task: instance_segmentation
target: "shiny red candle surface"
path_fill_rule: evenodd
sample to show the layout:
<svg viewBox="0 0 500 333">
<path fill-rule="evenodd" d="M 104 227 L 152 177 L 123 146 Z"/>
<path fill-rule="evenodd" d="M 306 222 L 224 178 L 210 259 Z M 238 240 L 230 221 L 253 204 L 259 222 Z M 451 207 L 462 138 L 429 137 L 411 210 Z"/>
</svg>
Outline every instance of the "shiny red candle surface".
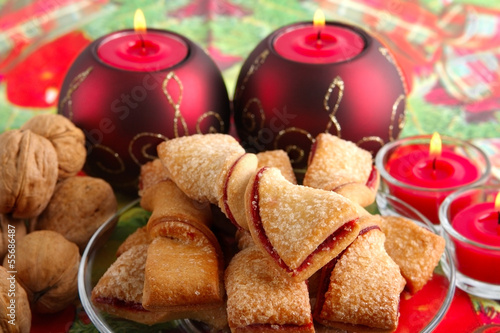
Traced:
<svg viewBox="0 0 500 333">
<path fill-rule="evenodd" d="M 394 184 L 388 184 L 389 189 L 392 194 L 411 205 L 429 219 L 433 224 L 439 224 L 438 211 L 440 205 L 447 195 L 449 195 L 454 188 L 472 183 L 480 178 L 480 170 L 469 160 L 465 157 L 456 153 L 448 147 L 444 147 L 440 156 L 436 157 L 430 156 L 428 146 L 422 145 L 408 145 L 400 148 L 391 158 L 387 163 L 386 168 L 390 175 L 402 183 L 412 187 L 399 186 Z M 469 202 L 466 197 L 462 201 L 462 207 Z M 419 186 L 419 190 L 414 188 Z"/>
<path fill-rule="evenodd" d="M 113 34 L 103 39 L 98 47 L 97 52 L 99 58 L 107 64 L 120 69 L 135 71 L 149 71 L 160 70 L 174 66 L 184 60 L 188 54 L 188 47 L 184 41 L 174 35 L 164 31 L 156 31 L 138 32 L 131 30 Z"/>
<path fill-rule="evenodd" d="M 319 64 L 336 63 L 349 60 L 361 53 L 365 46 L 364 39 L 355 31 L 342 26 L 328 24 L 321 27 L 316 27 L 312 24 L 306 24 L 290 27 L 275 38 L 273 46 L 275 51 L 283 57 L 289 60 L 306 63 L 315 63 Z"/>
<path fill-rule="evenodd" d="M 484 202 L 475 204 L 465 208 L 453 216 L 452 223 L 453 228 L 461 235 L 474 242 L 484 245 L 496 247 L 500 248 L 500 234 L 499 213 L 500 207 L 496 206 L 494 202 Z M 456 241 L 455 244 L 455 249 L 457 261 L 457 267 L 459 271 L 467 276 L 480 281 L 495 284 L 500 284 L 500 250 L 497 251 L 479 247 L 469 243 Z"/>
</svg>

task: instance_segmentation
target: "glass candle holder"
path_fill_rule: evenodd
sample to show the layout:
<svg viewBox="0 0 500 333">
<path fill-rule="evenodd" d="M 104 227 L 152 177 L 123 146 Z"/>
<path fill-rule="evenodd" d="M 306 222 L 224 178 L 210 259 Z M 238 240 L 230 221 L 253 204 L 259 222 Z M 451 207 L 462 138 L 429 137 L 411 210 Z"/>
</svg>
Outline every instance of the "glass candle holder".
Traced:
<svg viewBox="0 0 500 333">
<path fill-rule="evenodd" d="M 439 225 L 438 209 L 444 199 L 453 192 L 465 186 L 477 186 L 485 183 L 490 174 L 491 166 L 487 156 L 480 148 L 466 141 L 446 136 L 441 136 L 441 153 L 436 155 L 430 154 L 430 134 L 400 139 L 387 144 L 379 150 L 375 158 L 375 164 L 381 175 L 381 191 L 391 194 L 409 204 L 434 224 Z M 465 197 L 461 199 L 461 206 L 467 206 L 470 202 L 469 198 Z"/>
<path fill-rule="evenodd" d="M 457 286 L 468 293 L 481 297 L 496 299 L 500 299 L 500 240 L 499 207 L 494 205 L 495 197 L 500 190 L 500 186 L 478 186 L 464 188 L 453 193 L 446 198 L 440 207 L 439 214 L 442 228 L 441 233 L 445 238 L 457 270 Z M 470 203 L 465 208 L 462 204 L 464 198 Z"/>
</svg>

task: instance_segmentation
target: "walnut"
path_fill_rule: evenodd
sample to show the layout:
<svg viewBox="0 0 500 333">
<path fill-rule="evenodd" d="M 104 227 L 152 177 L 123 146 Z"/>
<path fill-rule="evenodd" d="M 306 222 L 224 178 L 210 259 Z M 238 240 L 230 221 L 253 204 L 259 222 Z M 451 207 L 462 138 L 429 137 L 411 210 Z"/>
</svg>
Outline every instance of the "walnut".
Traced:
<svg viewBox="0 0 500 333">
<path fill-rule="evenodd" d="M 7 333 L 29 333 L 31 328 L 31 312 L 27 295 L 25 291 L 17 281 L 17 278 L 15 274 L 8 273 L 7 269 L 1 266 L 0 267 L 0 331 Z"/>
<path fill-rule="evenodd" d="M 43 229 L 57 231 L 67 239 L 77 244 L 82 252 L 90 238 L 101 225 L 117 211 L 117 201 L 111 186 L 105 181 L 99 178 L 95 178 L 88 176 L 75 176 L 66 179 L 58 183 L 51 199 L 47 207 L 40 215 L 37 220 L 35 229 L 39 230 Z"/>
<path fill-rule="evenodd" d="M 0 260 L 2 260 L 7 253 L 9 249 L 15 247 L 15 243 L 21 240 L 27 233 L 27 228 L 24 220 L 10 218 L 8 215 L 0 214 Z"/>
<path fill-rule="evenodd" d="M 28 130 L 8 130 L 0 135 L 0 214 L 10 214 L 15 218 L 30 218 L 39 215 L 46 207 L 54 190 L 57 179 L 57 155 L 55 149 L 49 140 Z"/>
<path fill-rule="evenodd" d="M 80 254 L 77 245 L 67 240 L 57 232 L 47 230 L 31 232 L 16 244 L 16 279 L 26 292 L 33 312 L 42 313 L 54 313 L 64 309 L 77 298 L 77 280 L 80 258 Z M 7 256 L 2 264 L 7 267 Z"/>
<path fill-rule="evenodd" d="M 77 127 L 67 118 L 58 114 L 40 114 L 29 119 L 20 129 L 28 129 L 48 139 L 54 145 L 58 158 L 58 178 L 60 179 L 75 175 L 82 170 L 86 158 L 85 137 L 83 131 Z"/>
</svg>

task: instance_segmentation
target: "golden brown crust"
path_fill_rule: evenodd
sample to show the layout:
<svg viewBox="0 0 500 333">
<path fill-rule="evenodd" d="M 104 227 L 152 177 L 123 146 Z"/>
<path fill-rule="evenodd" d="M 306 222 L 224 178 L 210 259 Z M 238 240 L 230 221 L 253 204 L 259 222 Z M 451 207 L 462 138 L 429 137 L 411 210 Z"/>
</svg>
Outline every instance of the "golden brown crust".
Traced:
<svg viewBox="0 0 500 333">
<path fill-rule="evenodd" d="M 390 330 L 397 328 L 399 317 L 399 307 L 400 295 L 405 285 L 405 281 L 400 272 L 398 267 L 385 251 L 384 246 L 385 237 L 379 228 L 369 229 L 358 237 L 343 253 L 336 262 L 332 262 L 333 270 L 324 269 L 327 289 L 323 296 L 319 295 L 318 299 L 324 297 L 323 301 L 318 302 L 314 312 L 314 318 L 323 325 L 337 327 L 337 323 L 359 325 Z"/>
<path fill-rule="evenodd" d="M 222 329 L 227 326 L 227 317 L 225 313 L 225 304 L 214 305 L 201 310 L 199 309 L 176 309 L 172 308 L 167 311 L 150 311 L 145 309 L 142 305 L 145 266 L 147 257 L 148 243 L 131 247 L 122 254 L 108 269 L 94 288 L 92 292 L 92 301 L 97 308 L 108 313 L 130 320 L 148 325 L 158 324 L 157 323 L 186 318 L 197 320 L 208 324 L 216 329 Z"/>
<path fill-rule="evenodd" d="M 439 261 L 444 251 L 445 246 L 445 242 L 444 238 L 418 225 L 412 221 L 406 218 L 393 216 L 382 216 L 381 221 L 382 221 L 381 228 L 386 236 L 385 247 L 388 253 L 399 266 L 403 275 L 407 282 L 407 288 L 409 292 L 413 294 L 420 290 L 432 277 L 433 272 Z"/>
<path fill-rule="evenodd" d="M 246 190 L 247 184 L 257 168 L 258 161 L 256 155 L 248 153 L 243 155 L 226 166 L 221 174 L 221 179 L 217 182 L 220 184 L 219 191 L 219 206 L 226 216 L 230 219 L 232 223 L 244 229 L 248 229 L 248 224 L 246 219 L 244 195 Z"/>
<path fill-rule="evenodd" d="M 111 265 L 100 279 L 92 291 L 92 301 L 98 307 L 102 307 L 101 299 L 117 299 L 125 303 L 129 303 L 139 305 L 142 303 L 142 292 L 144 281 L 144 270 L 146 261 L 148 245 L 144 244 L 133 247 L 126 251 Z"/>
<path fill-rule="evenodd" d="M 176 240 L 164 237 L 156 237 L 149 246 L 147 256 L 145 268 L 145 279 L 142 299 L 144 308 L 156 311 L 165 311 L 170 309 L 183 310 L 195 310 L 223 303 L 224 291 L 222 280 L 222 269 L 220 253 L 214 246 L 201 246 L 197 244 L 182 243 Z"/>
<path fill-rule="evenodd" d="M 265 168 L 259 170 L 248 185 L 245 197 L 247 217 L 250 231 L 255 242 L 265 253 L 274 258 L 273 262 L 296 281 L 302 281 L 306 279 L 335 257 L 343 250 L 356 238 L 360 228 L 356 222 L 358 215 L 357 208 L 347 199 L 333 192 L 292 184 L 285 179 L 277 168 Z M 345 232 L 332 238 L 334 233 L 341 230 L 345 227 Z"/>
<path fill-rule="evenodd" d="M 271 167 L 275 167 L 279 169 L 284 177 L 290 182 L 297 185 L 297 181 L 289 156 L 284 150 L 278 149 L 275 150 L 260 152 L 257 154 L 258 160 L 258 167 L 259 169 L 266 166 Z"/>
<path fill-rule="evenodd" d="M 157 146 L 158 155 L 165 167 L 167 168 L 172 179 L 183 192 L 189 197 L 201 202 L 209 202 L 217 205 L 219 200 L 218 193 L 219 185 L 218 180 L 224 165 L 228 159 L 235 159 L 245 153 L 244 149 L 241 146 L 232 136 L 225 134 L 196 134 L 194 135 L 177 138 L 166 141 Z"/>
<path fill-rule="evenodd" d="M 270 326 L 275 328 L 285 325 L 280 329 L 285 332 L 313 332 L 311 310 L 306 282 L 294 282 L 287 278 L 278 274 L 273 270 L 269 258 L 262 253 L 257 247 L 248 247 L 234 256 L 225 272 L 225 281 L 228 299 L 227 306 L 228 322 L 232 332 L 264 332 L 269 331 Z"/>
<path fill-rule="evenodd" d="M 170 178 L 168 171 L 164 166 L 160 160 L 161 159 L 155 159 L 142 165 L 140 169 L 139 182 L 139 194 L 141 197 L 143 192 L 153 185 L 159 182 Z"/>
<path fill-rule="evenodd" d="M 236 231 L 235 238 L 236 239 L 238 246 L 238 250 L 242 250 L 248 247 L 256 245 L 249 231 L 244 229 L 239 229 Z"/>
<path fill-rule="evenodd" d="M 352 142 L 348 141 L 327 133 L 321 133 L 317 137 L 309 159 L 308 166 L 303 182 L 304 185 L 321 189 L 334 191 L 352 200 L 365 207 L 373 203 L 378 188 L 379 180 L 379 173 L 375 171 L 375 178 L 371 185 L 367 187 L 367 182 L 372 172 L 373 166 L 373 158 L 371 153 L 359 147 Z"/>
<path fill-rule="evenodd" d="M 117 250 L 116 255 L 118 257 L 127 251 L 131 248 L 140 245 L 148 245 L 151 243 L 152 239 L 149 234 L 147 230 L 147 226 L 139 228 L 134 232 L 127 237 L 123 243 L 119 246 Z"/>
<path fill-rule="evenodd" d="M 152 213 L 148 221 L 148 231 L 152 237 L 160 235 L 192 241 L 189 234 L 188 225 L 192 226 L 195 230 L 202 231 L 209 230 L 208 227 L 213 221 L 209 203 L 200 203 L 187 197 L 176 185 L 172 180 L 166 180 L 153 185 L 144 192 L 141 201 L 141 206 Z M 183 227 L 178 230 L 177 226 Z"/>
</svg>

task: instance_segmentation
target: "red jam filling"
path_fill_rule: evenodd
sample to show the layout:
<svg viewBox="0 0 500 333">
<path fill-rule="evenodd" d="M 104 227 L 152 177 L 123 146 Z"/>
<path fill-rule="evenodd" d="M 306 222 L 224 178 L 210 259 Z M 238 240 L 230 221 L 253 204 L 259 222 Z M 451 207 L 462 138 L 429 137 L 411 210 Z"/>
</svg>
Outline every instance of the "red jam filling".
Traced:
<svg viewBox="0 0 500 333">
<path fill-rule="evenodd" d="M 94 301 L 98 303 L 111 305 L 111 306 L 124 309 L 131 311 L 144 312 L 149 312 L 142 305 L 141 303 L 131 302 L 127 302 L 116 298 L 106 297 L 97 297 Z"/>
<path fill-rule="evenodd" d="M 243 228 L 237 223 L 237 222 L 234 217 L 228 204 L 228 194 L 227 192 L 228 188 L 228 184 L 232 174 L 235 168 L 238 163 L 246 154 L 244 154 L 238 158 L 233 164 L 228 171 L 224 184 L 223 191 L 223 200 L 224 208 L 228 218 L 231 222 L 233 224 L 239 229 Z"/>
<path fill-rule="evenodd" d="M 260 178 L 267 168 L 265 166 L 256 174 L 253 185 L 251 199 L 252 197 L 252 214 L 253 222 L 257 232 L 259 239 L 267 251 L 278 264 L 281 267 L 294 276 L 308 267 L 315 254 L 327 247 L 332 247 L 340 239 L 346 236 L 352 229 L 357 219 L 347 222 L 333 233 L 310 254 L 301 264 L 296 270 L 292 269 L 285 263 L 281 259 L 270 242 L 263 227 L 262 221 L 260 217 L 260 209 L 258 204 L 259 200 L 259 189 L 258 187 Z"/>
<path fill-rule="evenodd" d="M 310 165 L 316 152 L 317 146 L 317 141 L 315 141 L 312 145 L 310 151 L 310 153 L 308 159 L 308 165 Z"/>
<path fill-rule="evenodd" d="M 378 171 L 374 165 L 373 164 L 371 172 L 366 183 L 366 186 L 371 189 L 375 191 L 375 187 L 378 174 Z"/>
<path fill-rule="evenodd" d="M 322 268 L 321 272 L 316 305 L 314 311 L 314 316 L 319 315 L 319 313 L 323 307 L 325 299 L 325 295 L 328 290 L 330 279 L 331 274 L 337 263 L 347 249 L 340 253 L 337 257 L 333 259 L 327 264 Z M 380 230 L 380 227 L 377 225 L 373 225 L 360 230 L 358 237 L 372 230 L 376 229 Z"/>
</svg>

